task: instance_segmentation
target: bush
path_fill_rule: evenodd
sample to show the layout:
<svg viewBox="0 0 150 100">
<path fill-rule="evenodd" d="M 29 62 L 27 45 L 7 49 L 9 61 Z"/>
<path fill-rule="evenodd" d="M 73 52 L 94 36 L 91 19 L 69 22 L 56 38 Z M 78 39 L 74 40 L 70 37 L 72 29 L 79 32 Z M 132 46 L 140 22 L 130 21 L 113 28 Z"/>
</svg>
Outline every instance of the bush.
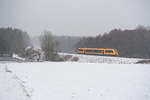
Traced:
<svg viewBox="0 0 150 100">
<path fill-rule="evenodd" d="M 72 58 L 72 55 L 66 55 L 63 57 L 64 61 L 67 61 Z"/>
<path fill-rule="evenodd" d="M 135 63 L 137 64 L 150 64 L 150 60 L 141 60 L 137 62 Z"/>
<path fill-rule="evenodd" d="M 70 60 L 73 61 L 79 61 L 79 58 L 78 57 L 74 57 Z"/>
<path fill-rule="evenodd" d="M 57 62 L 61 61 L 64 61 L 64 57 L 62 57 L 58 55 L 56 56 L 54 61 L 59 61 Z"/>
</svg>

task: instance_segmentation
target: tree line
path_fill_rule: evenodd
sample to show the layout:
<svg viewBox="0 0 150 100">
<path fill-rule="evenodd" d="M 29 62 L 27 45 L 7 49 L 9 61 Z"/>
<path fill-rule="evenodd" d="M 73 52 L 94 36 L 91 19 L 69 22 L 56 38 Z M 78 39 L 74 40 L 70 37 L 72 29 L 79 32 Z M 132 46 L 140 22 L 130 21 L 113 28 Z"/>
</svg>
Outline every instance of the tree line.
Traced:
<svg viewBox="0 0 150 100">
<path fill-rule="evenodd" d="M 84 47 L 91 48 L 113 48 L 118 49 L 119 53 L 119 56 L 124 57 L 128 57 L 145 58 L 150 58 L 150 30 L 143 27 L 138 27 L 138 28 L 131 30 L 127 30 L 115 29 L 109 32 L 110 33 L 105 33 L 104 35 L 100 35 L 93 37 L 85 37 L 80 40 L 76 45 L 76 49 L 79 48 L 86 48 Z"/>
<path fill-rule="evenodd" d="M 104 35 L 100 35 L 93 37 L 65 37 L 63 36 L 59 37 L 53 36 L 51 32 L 45 31 L 40 37 L 40 46 L 43 53 L 44 51 L 45 59 L 46 60 L 60 60 L 60 58 L 57 52 L 72 52 L 76 47 L 76 49 L 81 48 L 113 48 L 119 50 L 119 56 L 123 57 L 127 57 L 146 58 L 150 58 L 150 44 L 149 46 L 150 40 L 150 29 L 147 29 L 143 27 L 138 27 L 138 28 L 131 30 L 127 30 L 115 29 L 109 32 L 110 33 L 105 33 Z M 27 32 L 25 32 L 19 29 L 13 28 L 7 27 L 9 28 L 0 28 L 0 52 L 3 51 L 8 51 L 13 53 L 22 54 L 26 54 L 24 50 L 29 46 L 32 46 L 31 40 Z"/>
<path fill-rule="evenodd" d="M 6 28 L 0 28 L 0 52 L 5 52 L 3 51 L 7 52 L 6 51 L 8 52 L 20 54 L 24 52 L 24 50 L 27 46 L 31 45 L 30 40 L 30 38 L 27 33 L 19 29 L 14 28 L 14 29 L 10 27 Z"/>
<path fill-rule="evenodd" d="M 0 55 L 9 54 L 15 54 L 13 53 L 17 54 L 22 57 L 26 58 L 27 61 L 32 61 L 37 60 L 39 61 L 42 57 L 42 60 L 51 61 L 62 61 L 63 59 L 58 54 L 56 48 L 57 50 L 57 42 L 55 41 L 53 36 L 51 32 L 47 31 L 45 31 L 41 34 L 40 39 L 40 50 L 35 48 L 32 44 L 29 35 L 25 32 L 19 29 L 15 28 L 7 27 L 9 28 L 0 28 Z"/>
</svg>

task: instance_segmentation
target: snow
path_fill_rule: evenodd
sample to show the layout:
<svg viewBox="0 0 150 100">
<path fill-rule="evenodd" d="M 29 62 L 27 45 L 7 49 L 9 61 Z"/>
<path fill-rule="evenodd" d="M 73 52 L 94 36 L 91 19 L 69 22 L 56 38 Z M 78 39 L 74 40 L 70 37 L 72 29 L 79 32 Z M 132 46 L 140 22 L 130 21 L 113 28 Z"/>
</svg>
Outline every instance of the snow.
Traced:
<svg viewBox="0 0 150 100">
<path fill-rule="evenodd" d="M 17 55 L 18 54 L 13 54 L 13 56 L 12 57 L 17 59 L 20 60 L 25 61 L 25 58 L 23 58 Z"/>
<path fill-rule="evenodd" d="M 135 58 L 128 58 L 113 56 L 115 57 L 109 56 L 99 56 L 95 55 L 94 57 L 94 55 L 90 55 L 78 54 L 73 54 L 65 53 L 61 53 L 59 54 L 63 56 L 68 55 L 72 55 L 72 57 L 78 57 L 79 59 L 78 63 L 79 62 L 90 63 L 100 63 L 115 64 L 133 64 L 140 60 L 144 60 L 143 59 Z"/>
<path fill-rule="evenodd" d="M 89 63 L 67 62 L 43 62 L 37 63 L 39 62 L 35 63 L 9 63 L 5 64 L 10 71 L 14 74 L 22 81 L 26 91 L 30 95 L 32 100 L 150 100 L 150 66 L 147 64 L 111 64 Z M 11 80 L 14 81 L 10 76 L 6 77 L 6 73 L 2 72 L 0 76 L 0 85 L 3 85 L 7 88 L 9 87 L 17 90 L 14 92 L 15 91 L 9 92 L 5 90 L 4 90 L 2 86 L 0 86 L 0 98 L 2 97 L 6 97 L 1 99 L 0 100 L 10 100 L 11 97 L 11 92 L 12 94 L 16 93 L 20 93 L 21 89 L 19 89 L 16 87 L 10 87 L 13 85 L 18 86 L 16 82 L 17 81 L 10 83 L 12 84 L 7 84 L 7 81 Z M 13 99 L 16 100 L 25 100 L 23 99 Z M 18 96 L 21 94 L 15 94 Z M 8 96 L 7 92 L 10 93 Z"/>
<path fill-rule="evenodd" d="M 22 84 L 22 83 L 16 75 L 13 75 L 11 71 L 7 69 L 7 66 L 3 64 L 1 64 L 0 67 L 0 100 L 30 100 L 30 99 L 27 94 L 26 95 L 25 89 Z"/>
</svg>

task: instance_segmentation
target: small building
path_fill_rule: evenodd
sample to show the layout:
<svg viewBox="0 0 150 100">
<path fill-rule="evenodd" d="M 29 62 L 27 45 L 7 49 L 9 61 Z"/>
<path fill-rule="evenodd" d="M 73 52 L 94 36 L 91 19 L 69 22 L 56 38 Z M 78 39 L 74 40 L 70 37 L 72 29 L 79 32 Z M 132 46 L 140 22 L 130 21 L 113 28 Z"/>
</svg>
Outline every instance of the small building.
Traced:
<svg viewBox="0 0 150 100">
<path fill-rule="evenodd" d="M 0 57 L 12 57 L 12 52 L 6 51 L 0 51 Z"/>
</svg>

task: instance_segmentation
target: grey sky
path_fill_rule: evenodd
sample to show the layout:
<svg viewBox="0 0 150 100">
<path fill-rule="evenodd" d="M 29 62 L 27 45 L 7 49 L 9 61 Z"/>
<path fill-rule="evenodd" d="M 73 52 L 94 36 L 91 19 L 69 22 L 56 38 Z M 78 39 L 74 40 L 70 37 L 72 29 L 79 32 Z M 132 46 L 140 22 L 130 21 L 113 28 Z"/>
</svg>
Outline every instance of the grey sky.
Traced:
<svg viewBox="0 0 150 100">
<path fill-rule="evenodd" d="M 126 29 L 132 29 L 139 25 L 141 25 L 150 26 L 150 0 L 0 0 L 0 27 L 16 27 L 28 32 L 29 34 L 33 36 L 38 35 L 43 31 L 45 30 L 49 30 L 53 32 L 53 34 L 58 35 L 64 35 L 85 36 L 103 34 L 104 32 L 108 32 L 112 29 L 117 28 Z"/>
</svg>

